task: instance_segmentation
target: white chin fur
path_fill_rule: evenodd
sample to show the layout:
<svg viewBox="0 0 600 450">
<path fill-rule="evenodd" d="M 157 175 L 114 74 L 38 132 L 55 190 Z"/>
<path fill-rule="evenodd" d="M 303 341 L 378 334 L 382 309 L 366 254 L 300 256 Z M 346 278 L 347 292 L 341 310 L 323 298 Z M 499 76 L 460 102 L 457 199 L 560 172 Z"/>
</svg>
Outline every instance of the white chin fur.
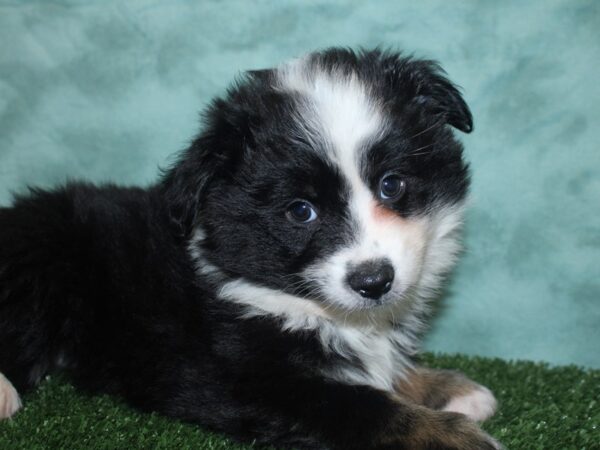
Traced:
<svg viewBox="0 0 600 450">
<path fill-rule="evenodd" d="M 455 412 L 463 414 L 472 420 L 479 422 L 485 421 L 495 413 L 497 406 L 497 402 L 494 396 L 490 390 L 482 386 L 481 386 L 476 389 L 464 395 L 452 398 L 449 402 L 443 409 L 444 411 Z"/>
<path fill-rule="evenodd" d="M 20 398 L 15 388 L 5 376 L 0 373 L 0 420 L 12 417 L 22 406 Z"/>
</svg>

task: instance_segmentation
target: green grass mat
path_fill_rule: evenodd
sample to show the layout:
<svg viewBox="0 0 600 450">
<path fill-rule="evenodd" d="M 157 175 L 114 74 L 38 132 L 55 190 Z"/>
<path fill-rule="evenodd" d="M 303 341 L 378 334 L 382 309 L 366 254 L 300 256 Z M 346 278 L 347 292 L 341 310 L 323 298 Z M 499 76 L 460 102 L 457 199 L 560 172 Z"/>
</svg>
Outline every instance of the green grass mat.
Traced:
<svg viewBox="0 0 600 450">
<path fill-rule="evenodd" d="M 499 399 L 500 409 L 496 416 L 485 424 L 485 428 L 511 450 L 544 450 L 565 449 L 584 450 L 600 449 L 600 370 L 585 370 L 574 367 L 555 367 L 527 362 L 510 362 L 494 359 L 441 355 L 424 355 L 427 366 L 457 369 L 492 389 Z M 247 449 L 251 447 L 232 444 L 226 439 L 203 431 L 198 427 L 169 420 L 154 414 L 140 414 L 109 397 L 87 397 L 79 394 L 69 385 L 53 378 L 43 383 L 38 390 L 25 398 L 25 408 L 12 420 L 0 422 L 0 449 L 22 450 L 51 449 L 238 449 Z"/>
</svg>

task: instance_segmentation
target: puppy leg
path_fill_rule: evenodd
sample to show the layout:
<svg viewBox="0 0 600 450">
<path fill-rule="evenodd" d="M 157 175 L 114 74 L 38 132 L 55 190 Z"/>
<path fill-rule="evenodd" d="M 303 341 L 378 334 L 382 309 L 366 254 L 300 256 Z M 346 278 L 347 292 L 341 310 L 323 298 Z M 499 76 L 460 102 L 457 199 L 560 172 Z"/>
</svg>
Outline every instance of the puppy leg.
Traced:
<svg viewBox="0 0 600 450">
<path fill-rule="evenodd" d="M 14 415 L 22 406 L 20 398 L 16 390 L 9 380 L 0 372 L 0 420 L 8 418 Z"/>
<path fill-rule="evenodd" d="M 463 415 L 452 412 L 438 411 L 407 401 L 397 396 L 365 386 L 340 384 L 327 380 L 305 379 L 295 378 L 291 384 L 285 382 L 285 386 L 293 386 L 292 390 L 280 389 L 271 383 L 268 390 L 258 397 L 267 402 L 258 409 L 273 412 L 280 420 L 266 420 L 273 428 L 262 426 L 253 428 L 272 437 L 264 440 L 259 436 L 252 436 L 258 443 L 267 442 L 289 446 L 291 429 L 304 433 L 303 438 L 322 443 L 324 448 L 351 450 L 385 450 L 400 449 L 423 450 L 497 450 L 502 448 L 500 444 L 487 434 L 474 422 Z M 273 436 L 287 436 L 288 441 L 274 442 Z M 301 442 L 298 436 L 294 436 L 296 442 Z M 258 389 L 252 391 L 255 396 Z"/>
<path fill-rule="evenodd" d="M 495 413 L 497 406 L 497 401 L 490 390 L 457 372 L 445 370 L 437 370 L 422 368 L 417 368 L 409 374 L 407 379 L 398 383 L 397 390 L 400 396 L 413 402 L 433 409 L 464 414 L 472 420 L 480 422 L 489 418 Z"/>
</svg>

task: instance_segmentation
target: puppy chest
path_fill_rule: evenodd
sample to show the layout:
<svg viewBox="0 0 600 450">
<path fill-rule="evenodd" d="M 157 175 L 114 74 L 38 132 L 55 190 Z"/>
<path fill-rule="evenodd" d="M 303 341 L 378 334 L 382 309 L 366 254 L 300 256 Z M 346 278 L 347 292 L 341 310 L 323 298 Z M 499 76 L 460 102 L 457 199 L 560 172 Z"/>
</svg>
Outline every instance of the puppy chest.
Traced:
<svg viewBox="0 0 600 450">
<path fill-rule="evenodd" d="M 350 384 L 364 384 L 387 391 L 393 391 L 395 382 L 404 375 L 410 364 L 408 357 L 406 356 L 393 333 L 387 334 L 349 329 L 340 329 L 329 344 L 331 350 L 341 356 L 341 362 L 331 369 L 327 375 L 339 381 Z"/>
</svg>

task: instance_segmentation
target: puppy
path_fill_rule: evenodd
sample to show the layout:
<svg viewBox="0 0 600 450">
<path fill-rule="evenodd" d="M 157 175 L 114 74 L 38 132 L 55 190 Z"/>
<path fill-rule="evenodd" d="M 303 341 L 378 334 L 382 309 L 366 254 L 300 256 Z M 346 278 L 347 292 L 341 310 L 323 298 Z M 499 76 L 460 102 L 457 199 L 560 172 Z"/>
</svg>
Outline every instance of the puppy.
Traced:
<svg viewBox="0 0 600 450">
<path fill-rule="evenodd" d="M 240 440 L 285 447 L 320 449 L 495 449 L 500 446 L 475 424 L 493 415 L 496 403 L 490 391 L 458 374 L 420 368 L 413 362 L 430 299 L 455 261 L 469 177 L 461 146 L 451 130 L 472 131 L 472 116 L 460 94 L 436 63 L 406 57 L 394 52 L 331 49 L 302 57 L 274 69 L 249 72 L 207 108 L 201 133 L 156 184 L 146 189 L 73 183 L 53 190 L 32 189 L 0 212 L 0 372 L 0 417 L 11 417 L 21 406 L 19 394 L 35 387 L 45 375 L 61 370 L 83 391 L 118 395 L 135 407 L 201 425 Z"/>
</svg>

